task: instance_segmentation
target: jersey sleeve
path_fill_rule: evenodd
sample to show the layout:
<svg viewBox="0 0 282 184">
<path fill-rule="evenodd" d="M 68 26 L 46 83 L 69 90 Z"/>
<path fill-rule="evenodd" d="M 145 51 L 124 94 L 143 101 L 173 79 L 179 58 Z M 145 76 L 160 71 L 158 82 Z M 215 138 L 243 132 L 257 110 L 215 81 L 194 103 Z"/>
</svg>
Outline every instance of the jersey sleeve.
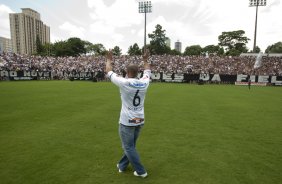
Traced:
<svg viewBox="0 0 282 184">
<path fill-rule="evenodd" d="M 109 71 L 107 75 L 111 81 L 113 83 L 119 87 L 123 86 L 125 84 L 126 80 L 122 77 L 120 77 L 115 73 L 113 71 Z"/>
</svg>

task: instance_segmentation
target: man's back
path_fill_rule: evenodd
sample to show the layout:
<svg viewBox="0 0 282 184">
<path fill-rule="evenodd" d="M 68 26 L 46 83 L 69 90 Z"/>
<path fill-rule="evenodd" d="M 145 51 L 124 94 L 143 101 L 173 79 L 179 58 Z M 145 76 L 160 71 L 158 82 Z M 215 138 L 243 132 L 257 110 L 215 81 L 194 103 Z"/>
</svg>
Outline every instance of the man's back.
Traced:
<svg viewBox="0 0 282 184">
<path fill-rule="evenodd" d="M 122 106 L 121 110 L 119 123 L 120 123 L 127 126 L 135 126 L 139 125 L 144 124 L 144 103 L 146 92 L 149 86 L 150 74 L 151 74 L 150 70 L 144 70 L 144 75 L 141 79 L 131 78 L 126 79 L 118 76 L 114 73 L 109 73 L 110 78 L 112 82 L 120 88 L 120 92 L 121 96 Z"/>
</svg>

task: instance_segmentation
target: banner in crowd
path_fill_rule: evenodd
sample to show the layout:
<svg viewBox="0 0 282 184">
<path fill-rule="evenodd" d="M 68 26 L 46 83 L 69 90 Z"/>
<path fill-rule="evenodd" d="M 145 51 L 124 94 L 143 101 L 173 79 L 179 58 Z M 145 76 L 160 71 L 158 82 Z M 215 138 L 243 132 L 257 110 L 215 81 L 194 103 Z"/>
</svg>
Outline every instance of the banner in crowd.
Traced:
<svg viewBox="0 0 282 184">
<path fill-rule="evenodd" d="M 50 79 L 51 77 L 51 72 L 47 71 L 42 71 L 44 72 L 38 71 L 2 71 L 4 70 L 0 71 L 0 76 L 2 80 L 35 80 Z"/>
<path fill-rule="evenodd" d="M 100 79 L 104 78 L 104 76 L 103 72 L 58 72 L 42 71 L 44 72 L 38 71 L 0 71 L 0 74 L 1 80 L 44 80 L 59 79 L 63 79 L 82 80 L 87 80 Z"/>
<path fill-rule="evenodd" d="M 257 85 L 265 85 L 269 84 L 276 85 L 282 85 L 282 76 L 278 76 L 250 75 L 242 75 L 244 74 L 236 75 L 212 74 L 176 74 L 172 73 L 168 74 L 160 73 L 153 73 L 151 77 L 153 81 L 154 80 L 165 82 L 184 82 L 189 83 L 193 82 L 204 83 L 225 83 L 241 85 L 247 83 L 248 83 L 249 79 L 250 81 L 253 85 L 259 84 Z"/>
<path fill-rule="evenodd" d="M 282 85 L 282 76 L 277 76 L 251 75 L 242 75 L 244 74 L 236 75 L 209 74 L 186 74 L 168 73 L 164 73 L 152 73 L 151 78 L 154 81 L 166 82 L 185 83 L 190 83 L 194 82 L 203 83 L 226 83 L 240 85 L 247 85 L 249 81 L 253 84 L 264 85 L 268 84 L 277 85 Z M 104 79 L 105 75 L 102 71 L 94 72 L 58 72 L 42 71 L 44 72 L 38 71 L 0 71 L 1 80 L 33 80 L 60 79 L 83 80 L 100 80 Z M 142 72 L 137 76 L 142 77 Z"/>
</svg>

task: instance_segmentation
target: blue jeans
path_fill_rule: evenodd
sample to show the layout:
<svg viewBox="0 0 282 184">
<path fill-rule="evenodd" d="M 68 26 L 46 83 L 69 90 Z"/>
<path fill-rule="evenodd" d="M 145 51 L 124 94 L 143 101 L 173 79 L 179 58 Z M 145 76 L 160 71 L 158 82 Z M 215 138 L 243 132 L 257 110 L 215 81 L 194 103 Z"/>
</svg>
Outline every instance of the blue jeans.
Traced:
<svg viewBox="0 0 282 184">
<path fill-rule="evenodd" d="M 146 173 L 146 171 L 142 164 L 141 164 L 139 155 L 138 154 L 136 148 L 136 142 L 139 135 L 141 129 L 143 125 L 139 126 L 132 126 L 132 127 L 119 124 L 119 133 L 122 144 L 122 147 L 124 151 L 124 154 L 119 162 L 119 169 L 123 171 L 124 171 L 129 164 L 130 163 L 138 174 L 142 174 Z"/>
</svg>

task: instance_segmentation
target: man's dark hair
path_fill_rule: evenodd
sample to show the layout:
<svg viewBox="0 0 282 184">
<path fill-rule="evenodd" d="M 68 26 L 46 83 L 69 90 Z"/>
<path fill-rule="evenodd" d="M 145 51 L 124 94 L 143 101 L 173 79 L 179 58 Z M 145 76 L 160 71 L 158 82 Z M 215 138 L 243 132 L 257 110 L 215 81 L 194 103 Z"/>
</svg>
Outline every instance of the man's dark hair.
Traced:
<svg viewBox="0 0 282 184">
<path fill-rule="evenodd" d="M 129 64 L 127 67 L 127 76 L 130 72 L 130 77 L 136 78 L 138 74 L 138 66 L 134 64 Z"/>
</svg>

